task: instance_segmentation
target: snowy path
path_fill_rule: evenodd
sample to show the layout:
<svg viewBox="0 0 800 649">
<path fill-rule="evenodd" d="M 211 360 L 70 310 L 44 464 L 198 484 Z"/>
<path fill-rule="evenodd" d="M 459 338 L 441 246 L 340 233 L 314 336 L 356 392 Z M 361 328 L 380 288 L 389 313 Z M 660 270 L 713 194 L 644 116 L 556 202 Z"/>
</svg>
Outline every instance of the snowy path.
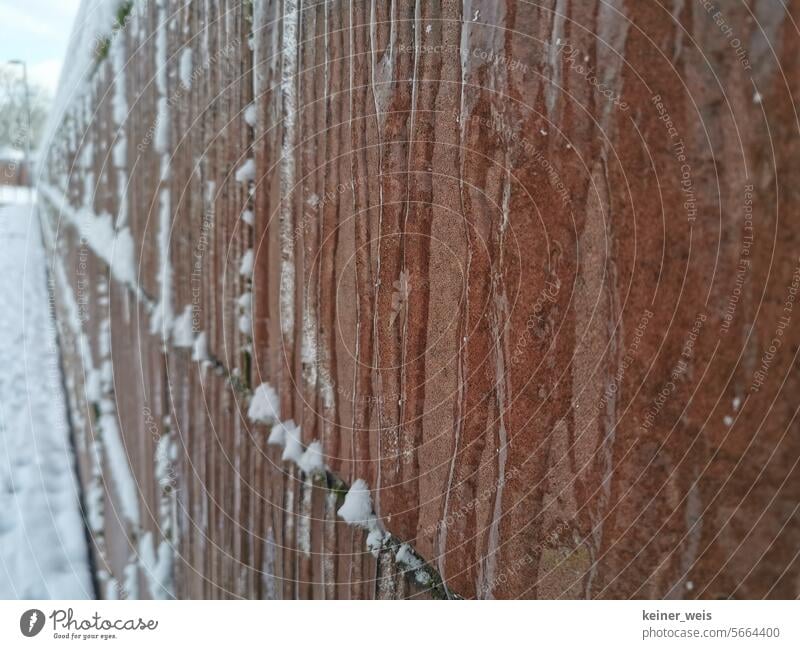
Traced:
<svg viewBox="0 0 800 649">
<path fill-rule="evenodd" d="M 60 377 L 54 327 L 51 318 L 46 278 L 46 261 L 39 229 L 30 205 L 0 206 L 0 598 L 84 598 L 92 596 L 86 542 L 78 504 L 79 500 Z"/>
</svg>

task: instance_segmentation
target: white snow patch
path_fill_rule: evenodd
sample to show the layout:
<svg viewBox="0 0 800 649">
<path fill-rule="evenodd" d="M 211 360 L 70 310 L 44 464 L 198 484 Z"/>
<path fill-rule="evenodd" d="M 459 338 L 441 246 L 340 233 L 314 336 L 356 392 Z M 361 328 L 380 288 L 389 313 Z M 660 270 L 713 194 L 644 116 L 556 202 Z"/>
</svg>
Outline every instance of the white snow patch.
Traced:
<svg viewBox="0 0 800 649">
<path fill-rule="evenodd" d="M 205 362 L 210 360 L 207 337 L 207 333 L 201 330 L 196 337 L 193 344 L 192 361 Z"/>
<path fill-rule="evenodd" d="M 320 442 L 315 440 L 310 443 L 297 462 L 300 469 L 309 476 L 314 474 L 325 471 L 325 466 L 322 446 Z"/>
<path fill-rule="evenodd" d="M 104 447 L 112 482 L 116 489 L 122 515 L 133 527 L 138 527 L 140 520 L 138 492 L 138 488 L 128 460 L 128 455 L 118 426 L 116 410 L 112 401 L 105 397 L 99 405 L 100 413 L 97 423 Z"/>
<path fill-rule="evenodd" d="M 173 342 L 175 347 L 182 348 L 193 348 L 194 338 L 192 318 L 193 314 L 191 305 L 187 305 L 181 315 L 176 318 L 173 327 Z"/>
<path fill-rule="evenodd" d="M 252 314 L 252 293 L 248 291 L 241 295 L 237 301 L 237 305 L 239 310 L 239 330 L 242 334 L 247 335 L 251 334 L 252 326 L 251 318 Z"/>
<path fill-rule="evenodd" d="M 292 461 L 298 465 L 303 455 L 303 447 L 301 441 L 301 431 L 299 425 L 291 427 L 285 426 L 285 443 L 284 450 L 282 454 L 282 460 L 287 461 Z"/>
<path fill-rule="evenodd" d="M 128 109 L 125 90 L 126 81 L 125 68 L 127 59 L 126 55 L 124 38 L 114 38 L 111 48 L 110 57 L 113 66 L 114 82 L 114 93 L 112 97 L 112 109 L 114 121 L 118 126 L 123 125 L 127 119 Z"/>
<path fill-rule="evenodd" d="M 115 279 L 125 284 L 135 287 L 136 281 L 135 254 L 133 239 L 127 226 L 115 231 L 111 215 L 105 212 L 97 215 L 87 208 L 74 209 L 69 203 L 66 197 L 57 190 L 42 183 L 39 187 L 40 193 L 77 229 L 95 254 L 108 265 Z"/>
<path fill-rule="evenodd" d="M 403 543 L 398 549 L 395 556 L 396 562 L 400 565 L 406 567 L 407 571 L 414 571 L 414 576 L 417 583 L 423 586 L 429 585 L 431 581 L 431 577 L 424 568 L 424 563 L 411 547 L 408 543 Z"/>
<path fill-rule="evenodd" d="M 131 562 L 126 565 L 123 570 L 123 588 L 126 600 L 134 600 L 139 599 L 139 576 L 138 565 L 133 556 Z"/>
<path fill-rule="evenodd" d="M 251 158 L 245 161 L 237 170 L 235 174 L 235 178 L 236 182 L 243 183 L 253 181 L 255 178 L 256 169 L 254 160 Z"/>
<path fill-rule="evenodd" d="M 277 423 L 279 420 L 280 400 L 278 395 L 272 386 L 267 383 L 263 383 L 256 388 L 248 409 L 248 418 L 253 422 L 269 424 Z"/>
<path fill-rule="evenodd" d="M 257 112 L 255 103 L 250 103 L 244 110 L 244 118 L 246 123 L 251 127 L 255 127 L 256 125 Z"/>
<path fill-rule="evenodd" d="M 182 84 L 186 89 L 191 88 L 193 72 L 192 63 L 192 50 L 190 46 L 185 46 L 181 53 L 179 64 L 179 77 Z"/>
<path fill-rule="evenodd" d="M 124 135 L 120 135 L 117 139 L 112 149 L 112 162 L 115 167 L 123 169 L 127 167 L 127 139 Z"/>
<path fill-rule="evenodd" d="M 166 97 L 160 97 L 157 102 L 157 112 L 154 137 L 153 142 L 154 147 L 157 152 L 164 154 L 168 153 L 169 139 L 170 115 L 168 101 Z"/>
<path fill-rule="evenodd" d="M 156 76 L 156 86 L 159 93 L 162 95 L 167 95 L 167 73 L 168 47 L 167 20 L 168 10 L 164 2 L 159 2 L 156 20 L 155 56 Z"/>
<path fill-rule="evenodd" d="M 174 589 L 172 576 L 173 560 L 172 550 L 166 540 L 160 543 L 156 554 L 152 532 L 146 532 L 142 537 L 139 544 L 139 552 L 142 571 L 147 580 L 151 596 L 155 599 L 166 599 L 171 598 Z"/>
<path fill-rule="evenodd" d="M 284 422 L 278 422 L 271 429 L 267 442 L 269 444 L 283 447 L 286 443 L 287 430 L 291 430 L 297 427 L 292 418 Z"/>
<path fill-rule="evenodd" d="M 250 335 L 252 331 L 252 325 L 251 316 L 248 314 L 243 314 L 239 316 L 238 323 L 238 328 L 241 334 L 246 335 Z"/>
<path fill-rule="evenodd" d="M 172 270 L 170 258 L 171 199 L 169 189 L 162 189 L 159 195 L 159 228 L 157 241 L 159 253 L 159 264 L 157 276 L 160 293 L 160 298 L 158 303 L 151 314 L 150 329 L 151 334 L 161 334 L 162 340 L 166 343 L 172 328 L 173 317 L 172 296 Z"/>
<path fill-rule="evenodd" d="M 103 394 L 103 390 L 101 372 L 94 368 L 90 368 L 86 373 L 86 377 L 84 386 L 84 390 L 86 401 L 90 403 L 99 403 Z"/>
<path fill-rule="evenodd" d="M 160 437 L 157 444 L 154 456 L 154 466 L 155 464 L 154 476 L 158 485 L 162 488 L 170 484 L 173 477 L 172 465 L 177 456 L 177 448 L 171 434 L 165 434 Z"/>
<path fill-rule="evenodd" d="M 371 530 L 367 536 L 366 543 L 367 548 L 375 558 L 378 558 L 381 550 L 383 549 L 385 541 L 389 538 L 389 534 L 385 532 L 376 526 Z"/>
<path fill-rule="evenodd" d="M 135 288 L 137 281 L 137 273 L 135 261 L 135 255 L 134 242 L 131 234 L 129 228 L 125 227 L 117 231 L 115 241 L 111 248 L 111 254 L 108 262 L 112 275 L 120 282 Z"/>
<path fill-rule="evenodd" d="M 343 505 L 338 510 L 337 514 L 350 525 L 354 525 L 366 529 L 374 529 L 378 526 L 373 511 L 370 491 L 366 482 L 362 479 L 357 479 L 352 485 L 345 498 Z"/>
<path fill-rule="evenodd" d="M 396 562 L 411 569 L 418 569 L 424 566 L 422 562 L 413 551 L 408 543 L 403 543 L 398 549 L 395 556 Z"/>
<path fill-rule="evenodd" d="M 254 258 L 253 249 L 249 249 L 243 253 L 240 264 L 239 271 L 240 275 L 247 277 L 251 277 L 253 272 Z"/>
</svg>

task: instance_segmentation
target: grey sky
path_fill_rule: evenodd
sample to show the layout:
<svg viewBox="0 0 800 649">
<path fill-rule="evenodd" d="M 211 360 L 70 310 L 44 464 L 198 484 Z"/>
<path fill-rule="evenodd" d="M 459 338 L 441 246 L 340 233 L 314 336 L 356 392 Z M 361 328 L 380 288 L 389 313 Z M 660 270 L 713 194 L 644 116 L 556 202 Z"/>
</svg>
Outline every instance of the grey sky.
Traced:
<svg viewBox="0 0 800 649">
<path fill-rule="evenodd" d="M 81 0 L 0 0 L 0 62 L 4 63 L 10 59 L 24 59 L 27 63 L 31 80 L 55 92 L 74 18 Z"/>
</svg>

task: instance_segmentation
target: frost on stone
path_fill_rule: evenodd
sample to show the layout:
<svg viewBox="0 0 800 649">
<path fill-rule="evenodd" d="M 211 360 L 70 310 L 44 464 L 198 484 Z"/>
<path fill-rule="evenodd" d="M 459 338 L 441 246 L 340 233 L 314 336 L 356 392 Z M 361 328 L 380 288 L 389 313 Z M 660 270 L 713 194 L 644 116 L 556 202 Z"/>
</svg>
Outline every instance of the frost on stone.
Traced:
<svg viewBox="0 0 800 649">
<path fill-rule="evenodd" d="M 274 388 L 267 383 L 263 383 L 256 388 L 248 409 L 248 418 L 255 423 L 273 424 L 279 421 L 280 400 Z"/>
<path fill-rule="evenodd" d="M 247 249 L 242 256 L 240 264 L 239 272 L 242 276 L 246 277 L 250 277 L 252 276 L 254 260 L 253 249 Z"/>
<path fill-rule="evenodd" d="M 349 524 L 368 529 L 373 529 L 377 528 L 377 521 L 373 512 L 370 490 L 366 482 L 362 479 L 357 479 L 352 485 L 346 495 L 343 504 L 336 514 Z"/>
<path fill-rule="evenodd" d="M 173 343 L 175 347 L 188 349 L 193 347 L 194 342 L 194 338 L 192 318 L 192 309 L 191 305 L 187 305 L 181 315 L 175 319 L 173 327 Z"/>
<path fill-rule="evenodd" d="M 298 462 L 299 467 L 306 475 L 312 475 L 325 471 L 325 466 L 322 447 L 320 441 L 312 441 L 303 453 Z"/>
</svg>

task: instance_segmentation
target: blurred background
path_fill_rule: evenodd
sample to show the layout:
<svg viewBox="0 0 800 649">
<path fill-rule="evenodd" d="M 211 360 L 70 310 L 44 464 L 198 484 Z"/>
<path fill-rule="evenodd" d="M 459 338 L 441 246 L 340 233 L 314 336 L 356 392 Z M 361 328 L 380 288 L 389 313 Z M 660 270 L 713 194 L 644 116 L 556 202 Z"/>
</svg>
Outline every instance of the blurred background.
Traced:
<svg viewBox="0 0 800 649">
<path fill-rule="evenodd" d="M 0 0 L 0 29 L 3 35 L 0 39 L 0 203 L 14 202 L 27 197 L 27 193 L 19 188 L 30 184 L 30 165 L 26 164 L 26 158 L 34 159 L 41 140 L 44 124 L 56 90 L 73 21 L 79 5 L 80 0 Z"/>
</svg>

